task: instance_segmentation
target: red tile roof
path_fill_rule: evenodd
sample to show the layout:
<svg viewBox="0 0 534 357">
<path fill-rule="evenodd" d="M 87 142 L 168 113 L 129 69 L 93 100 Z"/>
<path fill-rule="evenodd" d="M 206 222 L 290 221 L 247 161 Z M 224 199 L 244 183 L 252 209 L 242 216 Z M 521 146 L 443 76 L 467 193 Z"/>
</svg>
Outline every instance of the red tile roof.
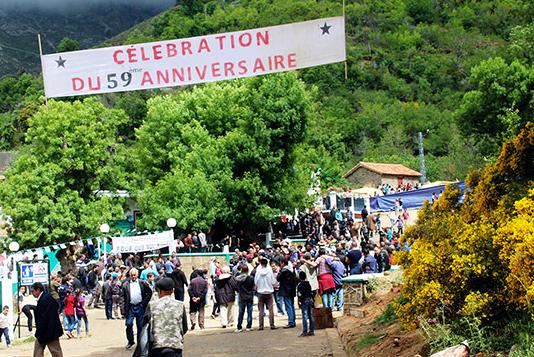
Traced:
<svg viewBox="0 0 534 357">
<path fill-rule="evenodd" d="M 347 178 L 358 169 L 362 167 L 374 172 L 385 175 L 404 176 L 415 177 L 419 177 L 422 175 L 416 171 L 406 167 L 401 164 L 389 164 L 375 163 L 361 162 L 352 168 L 346 173 L 343 176 L 343 178 Z"/>
</svg>

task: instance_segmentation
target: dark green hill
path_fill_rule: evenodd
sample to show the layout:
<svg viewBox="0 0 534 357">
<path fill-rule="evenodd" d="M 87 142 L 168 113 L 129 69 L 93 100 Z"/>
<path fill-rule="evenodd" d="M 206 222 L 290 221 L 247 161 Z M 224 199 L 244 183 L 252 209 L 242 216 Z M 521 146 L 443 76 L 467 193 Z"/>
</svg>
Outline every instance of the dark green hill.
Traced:
<svg viewBox="0 0 534 357">
<path fill-rule="evenodd" d="M 326 184 L 340 184 L 336 178 L 359 160 L 402 163 L 414 169 L 419 170 L 417 132 L 423 132 L 428 177 L 432 180 L 463 179 L 469 169 L 480 167 L 493 160 L 506 136 L 512 135 L 525 120 L 531 119 L 534 112 L 534 66 L 534 2 L 530 0 L 360 0 L 347 2 L 346 11 L 347 56 L 348 79 L 344 79 L 344 64 L 336 64 L 300 70 L 298 75 L 314 90 L 316 115 L 310 122 L 300 159 L 307 170 L 324 169 Z M 63 23 L 70 31 L 85 29 L 86 33 L 66 33 L 46 35 L 46 52 L 65 35 L 79 40 L 81 47 L 104 46 L 179 38 L 280 24 L 342 14 L 341 0 L 179 0 L 177 6 L 149 19 L 132 12 L 115 29 L 126 28 L 126 19 L 134 26 L 113 37 L 102 35 L 103 23 L 110 25 L 120 14 L 84 11 L 82 16 L 89 24 L 69 27 L 70 22 Z M 31 88 L 30 96 L 41 84 L 25 80 L 9 79 L 0 84 L 0 123 L 0 148 L 10 149 L 22 142 L 26 127 L 25 121 L 35 108 L 30 105 L 27 88 Z M 125 129 L 130 144 L 135 139 L 134 129 L 140 126 L 146 114 L 146 101 L 154 92 L 146 91 L 100 96 L 107 105 L 125 109 L 130 118 L 130 123 Z M 20 28 L 11 32 L 35 47 L 35 24 L 22 18 L 16 22 Z M 23 63 L 35 53 L 35 49 L 29 52 L 17 52 L 0 58 L 8 66 L 16 61 Z"/>
<path fill-rule="evenodd" d="M 67 37 L 77 40 L 81 49 L 93 47 L 166 9 L 173 4 L 172 0 L 164 0 L 141 4 L 137 2 L 129 3 L 124 1 L 120 2 L 88 2 L 93 4 L 80 7 L 71 5 L 77 9 L 60 8 L 58 3 L 58 8 L 25 7 L 16 7 L 12 5 L 0 4 L 0 77 L 10 74 L 16 74 L 24 71 L 36 73 L 40 72 L 40 65 L 38 53 L 37 35 L 38 31 L 42 34 L 44 53 L 54 52 L 62 38 Z M 62 1 L 67 7 L 70 2 Z M 76 0 L 72 3 L 80 3 Z"/>
</svg>

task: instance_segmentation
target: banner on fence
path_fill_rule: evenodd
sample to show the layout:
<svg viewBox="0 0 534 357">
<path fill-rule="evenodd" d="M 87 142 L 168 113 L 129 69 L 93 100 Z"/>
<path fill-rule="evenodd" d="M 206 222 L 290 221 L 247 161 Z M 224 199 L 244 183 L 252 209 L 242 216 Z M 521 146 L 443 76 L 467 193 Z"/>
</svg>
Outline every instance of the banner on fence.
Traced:
<svg viewBox="0 0 534 357">
<path fill-rule="evenodd" d="M 112 237 L 112 253 L 133 253 L 156 250 L 161 248 L 168 247 L 172 250 L 175 245 L 173 230 L 163 232 L 136 236 Z"/>
</svg>

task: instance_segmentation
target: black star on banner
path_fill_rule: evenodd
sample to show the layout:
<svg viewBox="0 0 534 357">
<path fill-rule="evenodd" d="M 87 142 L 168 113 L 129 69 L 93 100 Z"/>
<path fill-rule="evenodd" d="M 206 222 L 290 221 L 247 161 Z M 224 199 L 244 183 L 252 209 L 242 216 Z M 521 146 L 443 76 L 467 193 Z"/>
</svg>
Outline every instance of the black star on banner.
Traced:
<svg viewBox="0 0 534 357">
<path fill-rule="evenodd" d="M 62 59 L 61 55 L 60 57 L 59 55 L 59 59 L 54 61 L 57 63 L 57 68 L 61 67 L 65 68 L 65 65 L 64 65 L 66 61 L 66 59 Z"/>
<path fill-rule="evenodd" d="M 319 28 L 322 30 L 322 35 L 326 34 L 330 34 L 330 32 L 329 31 L 332 26 L 327 25 L 326 21 L 323 26 Z"/>
</svg>

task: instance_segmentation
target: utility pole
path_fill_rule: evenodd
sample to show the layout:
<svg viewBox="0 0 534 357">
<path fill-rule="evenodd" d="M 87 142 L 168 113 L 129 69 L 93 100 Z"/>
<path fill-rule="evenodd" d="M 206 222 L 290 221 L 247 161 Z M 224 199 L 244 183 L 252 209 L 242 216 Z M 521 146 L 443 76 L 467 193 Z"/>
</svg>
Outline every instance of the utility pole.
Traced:
<svg viewBox="0 0 534 357">
<path fill-rule="evenodd" d="M 420 179 L 423 185 L 426 181 L 426 174 L 424 156 L 423 139 L 422 132 L 418 132 L 419 151 L 420 163 L 420 171 L 421 175 L 422 175 Z"/>
</svg>

